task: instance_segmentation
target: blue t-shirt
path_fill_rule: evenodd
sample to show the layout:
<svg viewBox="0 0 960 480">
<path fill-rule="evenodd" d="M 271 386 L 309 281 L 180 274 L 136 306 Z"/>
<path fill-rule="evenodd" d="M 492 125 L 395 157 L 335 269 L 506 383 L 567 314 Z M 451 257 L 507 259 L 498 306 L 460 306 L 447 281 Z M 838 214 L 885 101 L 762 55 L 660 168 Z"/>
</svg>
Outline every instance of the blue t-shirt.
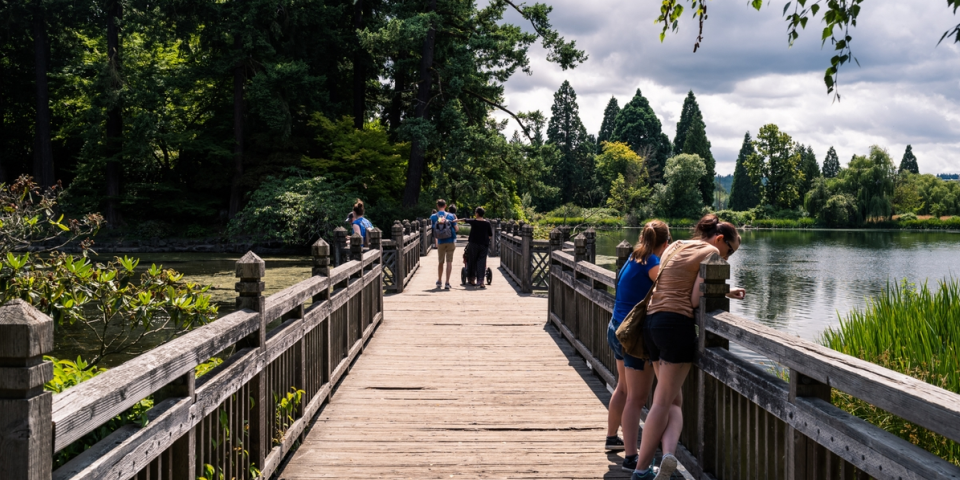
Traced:
<svg viewBox="0 0 960 480">
<path fill-rule="evenodd" d="M 629 312 L 639 303 L 643 300 L 654 283 L 650 278 L 649 271 L 655 266 L 661 264 L 658 255 L 651 254 L 644 265 L 631 259 L 623 266 L 616 290 L 616 299 L 612 319 L 614 326 L 618 327 Z"/>
<path fill-rule="evenodd" d="M 353 222 L 353 224 L 358 226 L 360 230 L 360 234 L 363 238 L 366 243 L 367 237 L 367 229 L 374 227 L 371 222 L 365 218 L 361 217 Z"/>
<path fill-rule="evenodd" d="M 431 222 L 432 226 L 436 226 L 440 215 L 445 215 L 447 222 L 452 222 L 456 220 L 456 216 L 447 212 L 439 212 L 431 216 Z M 437 240 L 438 244 L 454 243 L 456 240 L 456 232 L 455 223 L 450 223 L 449 229 L 450 227 L 452 230 L 452 234 L 449 238 Z"/>
</svg>

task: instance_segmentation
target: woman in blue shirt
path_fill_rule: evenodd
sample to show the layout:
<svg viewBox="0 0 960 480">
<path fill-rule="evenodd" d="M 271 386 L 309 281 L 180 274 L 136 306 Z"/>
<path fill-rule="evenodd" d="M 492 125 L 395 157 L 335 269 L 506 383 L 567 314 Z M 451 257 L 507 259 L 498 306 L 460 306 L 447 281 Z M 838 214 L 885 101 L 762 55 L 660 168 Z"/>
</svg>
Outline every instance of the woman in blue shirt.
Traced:
<svg viewBox="0 0 960 480">
<path fill-rule="evenodd" d="M 608 343 L 616 358 L 618 373 L 618 382 L 609 403 L 606 450 L 624 450 L 623 470 L 632 472 L 637 466 L 637 443 L 641 408 L 646 401 L 654 378 L 654 372 L 647 361 L 626 354 L 616 336 L 616 330 L 629 312 L 645 298 L 659 272 L 660 257 L 670 242 L 670 233 L 667 224 L 657 219 L 645 225 L 639 237 L 639 241 L 632 254 L 620 272 L 616 290 L 616 299 L 613 314 L 608 326 Z M 622 426 L 623 439 L 617 438 L 617 429 Z"/>
<path fill-rule="evenodd" d="M 357 201 L 353 208 L 354 219 L 352 222 L 353 233 L 360 235 L 363 239 L 363 246 L 366 247 L 370 244 L 367 235 L 367 230 L 374 227 L 368 219 L 364 218 L 364 205 L 361 200 L 357 199 Z"/>
</svg>

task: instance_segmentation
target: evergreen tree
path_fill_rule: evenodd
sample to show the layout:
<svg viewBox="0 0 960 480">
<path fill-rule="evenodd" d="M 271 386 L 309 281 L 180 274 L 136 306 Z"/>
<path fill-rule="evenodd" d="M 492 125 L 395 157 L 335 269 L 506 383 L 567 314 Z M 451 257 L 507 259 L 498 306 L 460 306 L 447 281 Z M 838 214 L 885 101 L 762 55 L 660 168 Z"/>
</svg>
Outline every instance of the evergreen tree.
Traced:
<svg viewBox="0 0 960 480">
<path fill-rule="evenodd" d="M 912 145 L 907 145 L 906 149 L 903 156 L 900 164 L 898 173 L 902 173 L 905 171 L 915 174 L 919 174 L 919 171 L 916 157 L 915 156 L 912 151 Z"/>
<path fill-rule="evenodd" d="M 747 158 L 756 153 L 749 132 L 747 132 L 737 159 L 730 195 L 729 208 L 735 211 L 744 211 L 755 207 L 760 204 L 759 190 L 756 185 L 751 180 L 745 166 Z"/>
<path fill-rule="evenodd" d="M 604 111 L 604 115 L 600 130 L 597 136 L 597 149 L 598 153 L 602 152 L 603 148 L 602 144 L 607 141 L 611 141 L 615 120 L 620 111 L 617 99 L 612 96 Z"/>
<path fill-rule="evenodd" d="M 823 177 L 828 178 L 835 178 L 839 173 L 841 168 L 837 154 L 833 146 L 831 146 L 824 160 L 822 171 Z"/>
<path fill-rule="evenodd" d="M 683 146 L 682 153 L 698 155 L 704 163 L 705 169 L 705 173 L 699 184 L 699 189 L 701 193 L 703 204 L 708 206 L 713 205 L 713 198 L 715 186 L 714 183 L 716 174 L 715 169 L 715 161 L 710 149 L 711 145 L 706 136 L 704 122 L 699 118 L 694 118 L 686 135 Z"/>
<path fill-rule="evenodd" d="M 778 126 L 774 124 L 769 124 L 760 128 L 757 139 L 754 143 L 757 153 L 749 156 L 746 161 L 745 165 L 753 182 L 757 184 L 764 203 L 779 209 L 794 209 L 800 199 L 800 190 L 804 177 L 801 168 L 801 154 L 792 138 L 786 133 L 779 130 Z"/>
<path fill-rule="evenodd" d="M 662 177 L 666 164 L 666 160 L 670 156 L 672 147 L 668 137 L 661 130 L 661 123 L 654 113 L 647 100 L 638 89 L 634 97 L 622 109 L 616 119 L 611 140 L 627 143 L 635 151 L 646 159 L 651 160 L 647 164 L 652 178 Z"/>
<path fill-rule="evenodd" d="M 814 153 L 811 146 L 806 146 L 800 145 L 798 149 L 801 154 L 801 169 L 804 174 L 804 178 L 800 193 L 800 198 L 803 199 L 808 191 L 812 188 L 813 183 L 815 179 L 821 177 L 821 172 Z"/>
<path fill-rule="evenodd" d="M 694 94 L 691 89 L 685 99 L 680 118 L 677 124 L 677 130 L 673 145 L 673 151 L 678 152 L 689 153 L 683 150 L 686 140 L 687 133 L 696 119 L 702 121 L 702 115 Z"/>
<path fill-rule="evenodd" d="M 554 96 L 554 102 L 551 108 L 551 117 L 548 123 L 547 132 L 548 143 L 556 145 L 560 152 L 560 158 L 556 169 L 557 185 L 560 189 L 561 203 L 575 202 L 586 203 L 593 186 L 594 171 L 592 154 L 596 148 L 593 139 L 588 135 L 579 115 L 576 93 L 568 81 L 564 81 Z"/>
</svg>

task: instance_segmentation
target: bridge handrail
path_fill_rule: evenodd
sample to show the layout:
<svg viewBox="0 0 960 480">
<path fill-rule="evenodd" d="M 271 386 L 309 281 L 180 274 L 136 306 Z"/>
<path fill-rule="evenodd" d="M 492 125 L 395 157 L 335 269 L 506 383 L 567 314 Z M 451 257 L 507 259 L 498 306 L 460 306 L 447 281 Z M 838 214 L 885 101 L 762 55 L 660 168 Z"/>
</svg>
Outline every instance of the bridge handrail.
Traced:
<svg viewBox="0 0 960 480">
<path fill-rule="evenodd" d="M 38 360 L 52 349 L 52 320 L 23 302 L 16 302 L 0 307 L 0 332 L 7 333 L 0 340 L 0 356 L 23 356 L 24 367 L 11 368 L 13 357 L 0 363 L 0 420 L 29 428 L 0 431 L 4 454 L 0 475 L 10 479 L 199 478 L 207 465 L 226 478 L 269 478 L 324 402 L 382 320 L 383 270 L 380 230 L 371 229 L 369 251 L 362 251 L 360 237 L 355 235 L 341 265 L 332 267 L 332 248 L 322 240 L 313 245 L 314 268 L 312 277 L 264 298 L 264 261 L 249 251 L 237 264 L 238 310 L 168 342 L 55 396 L 43 391 L 42 385 L 52 377 L 52 364 Z M 52 456 L 152 395 L 155 404 L 146 413 L 146 425 L 122 425 L 53 472 Z M 215 356 L 225 357 L 223 363 L 196 380 L 195 368 Z M 300 403 L 284 408 L 280 403 L 292 389 L 303 392 Z M 29 335 L 41 335 L 43 341 L 31 340 Z"/>
<path fill-rule="evenodd" d="M 698 478 L 752 478 L 748 472 L 774 472 L 774 478 L 804 479 L 825 478 L 853 478 L 854 469 L 877 479 L 934 478 L 960 479 L 960 468 L 925 450 L 837 408 L 830 403 L 831 387 L 953 440 L 960 441 L 960 395 L 726 312 L 729 266 L 718 257 L 700 266 L 705 279 L 703 307 L 711 313 L 699 314 L 700 355 L 685 383 L 683 409 L 686 419 L 678 458 Z M 606 328 L 613 309 L 616 274 L 557 249 L 551 253 L 549 318 L 611 388 L 616 384 L 614 360 L 606 344 Z M 789 369 L 789 382 L 727 351 L 732 341 Z M 618 266 L 625 262 L 631 248 L 618 248 Z M 744 457 L 733 458 L 728 450 L 743 447 Z"/>
</svg>

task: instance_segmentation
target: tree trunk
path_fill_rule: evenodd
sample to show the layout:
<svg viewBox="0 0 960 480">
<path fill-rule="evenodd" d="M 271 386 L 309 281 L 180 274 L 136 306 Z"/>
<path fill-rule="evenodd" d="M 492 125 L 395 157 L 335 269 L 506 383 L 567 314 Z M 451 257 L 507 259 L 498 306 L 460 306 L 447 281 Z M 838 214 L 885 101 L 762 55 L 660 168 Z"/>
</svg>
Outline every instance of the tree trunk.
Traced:
<svg viewBox="0 0 960 480">
<path fill-rule="evenodd" d="M 367 60 L 366 55 L 360 44 L 360 39 L 358 34 L 356 47 L 353 57 L 353 107 L 354 125 L 356 129 L 362 129 L 365 121 L 366 67 Z M 356 31 L 363 28 L 364 6 L 364 0 L 355 0 L 353 16 L 353 25 Z"/>
<path fill-rule="evenodd" d="M 120 193 L 120 162 L 122 158 L 122 105 L 118 95 L 122 85 L 121 76 L 121 68 L 119 22 L 122 15 L 122 6 L 119 0 L 112 0 L 108 7 L 107 48 L 109 67 L 109 86 L 111 93 L 115 98 L 107 114 L 106 129 L 106 139 L 107 155 L 105 180 L 106 184 L 106 194 L 105 217 L 108 228 L 113 228 L 120 224 L 121 220 L 118 205 Z"/>
<path fill-rule="evenodd" d="M 406 88 L 406 70 L 400 66 L 405 56 L 401 52 L 394 60 L 394 91 L 392 100 L 389 108 L 388 119 L 391 136 L 394 137 L 397 129 L 400 125 L 402 112 L 402 93 Z"/>
<path fill-rule="evenodd" d="M 432 78 L 431 69 L 433 64 L 436 34 L 436 27 L 432 24 L 424 41 L 420 66 L 420 79 L 416 101 L 415 115 L 419 120 L 426 117 L 428 103 L 432 86 Z M 415 138 L 412 143 L 410 159 L 408 165 L 406 183 L 402 203 L 403 207 L 415 207 L 419 201 L 423 171 L 425 166 L 425 146 L 420 140 Z M 430 12 L 436 11 L 437 0 L 430 0 Z"/>
<path fill-rule="evenodd" d="M 235 161 L 234 166 L 234 174 L 231 187 L 229 210 L 229 218 L 233 218 L 238 212 L 240 207 L 241 193 L 241 181 L 243 173 L 243 147 L 244 143 L 243 128 L 243 91 L 245 80 L 245 70 L 242 60 L 234 67 L 234 135 L 235 139 L 234 154 Z M 241 44 L 238 36 L 235 40 L 235 47 L 239 53 Z"/>
<path fill-rule="evenodd" d="M 40 0 L 36 0 L 34 7 L 33 29 L 35 62 L 36 108 L 35 127 L 34 180 L 42 186 L 47 187 L 54 185 L 54 168 L 52 155 L 51 134 L 51 117 L 49 105 L 49 91 L 47 75 L 48 64 L 50 53 L 46 27 L 45 11 Z"/>
</svg>

